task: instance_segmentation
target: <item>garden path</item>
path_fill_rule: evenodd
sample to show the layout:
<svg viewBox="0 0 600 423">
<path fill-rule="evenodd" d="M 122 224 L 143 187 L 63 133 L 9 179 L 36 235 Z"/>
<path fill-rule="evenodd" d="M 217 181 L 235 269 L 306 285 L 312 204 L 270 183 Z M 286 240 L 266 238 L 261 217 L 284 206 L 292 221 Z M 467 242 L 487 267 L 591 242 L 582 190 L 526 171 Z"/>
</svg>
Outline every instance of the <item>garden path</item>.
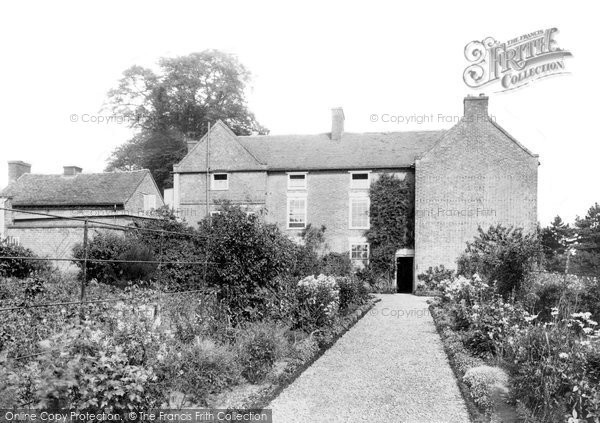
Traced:
<svg viewBox="0 0 600 423">
<path fill-rule="evenodd" d="M 273 423 L 316 422 L 428 422 L 469 422 L 468 413 L 426 303 L 426 298 L 405 294 L 377 295 L 382 300 L 276 398 L 266 407 L 273 409 Z"/>
</svg>

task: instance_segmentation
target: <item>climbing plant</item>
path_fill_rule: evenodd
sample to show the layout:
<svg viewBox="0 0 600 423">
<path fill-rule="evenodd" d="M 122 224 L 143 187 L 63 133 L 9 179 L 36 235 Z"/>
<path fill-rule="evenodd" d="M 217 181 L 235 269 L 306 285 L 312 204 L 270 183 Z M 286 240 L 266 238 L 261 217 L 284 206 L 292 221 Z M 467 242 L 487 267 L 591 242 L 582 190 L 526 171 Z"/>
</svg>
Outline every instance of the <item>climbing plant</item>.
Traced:
<svg viewBox="0 0 600 423">
<path fill-rule="evenodd" d="M 370 200 L 370 227 L 364 234 L 370 246 L 369 270 L 379 278 L 385 278 L 389 280 L 393 278 L 395 267 L 395 253 L 399 248 L 412 247 L 414 238 L 414 185 L 402 180 L 392 173 L 384 173 L 372 184 L 369 192 Z"/>
</svg>

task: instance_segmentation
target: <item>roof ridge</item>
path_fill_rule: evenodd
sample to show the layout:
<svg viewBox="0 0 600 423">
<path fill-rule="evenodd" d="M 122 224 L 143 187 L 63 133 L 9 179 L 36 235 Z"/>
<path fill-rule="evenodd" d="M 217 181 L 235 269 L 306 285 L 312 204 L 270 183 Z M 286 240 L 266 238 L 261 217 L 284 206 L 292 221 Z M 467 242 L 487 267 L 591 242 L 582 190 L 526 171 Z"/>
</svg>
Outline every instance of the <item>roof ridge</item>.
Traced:
<svg viewBox="0 0 600 423">
<path fill-rule="evenodd" d="M 452 128 L 448 128 L 444 129 L 415 130 L 405 131 L 383 131 L 351 132 L 345 131 L 344 134 L 362 135 L 365 134 L 403 134 L 426 133 L 443 132 L 447 131 Z M 308 137 L 313 136 L 328 136 L 329 134 L 327 131 L 322 133 L 305 134 L 299 133 L 273 134 L 260 135 L 262 134 L 252 135 L 241 135 L 236 137 L 244 139 L 245 138 L 258 138 L 281 137 L 300 137 L 304 136 Z"/>
</svg>

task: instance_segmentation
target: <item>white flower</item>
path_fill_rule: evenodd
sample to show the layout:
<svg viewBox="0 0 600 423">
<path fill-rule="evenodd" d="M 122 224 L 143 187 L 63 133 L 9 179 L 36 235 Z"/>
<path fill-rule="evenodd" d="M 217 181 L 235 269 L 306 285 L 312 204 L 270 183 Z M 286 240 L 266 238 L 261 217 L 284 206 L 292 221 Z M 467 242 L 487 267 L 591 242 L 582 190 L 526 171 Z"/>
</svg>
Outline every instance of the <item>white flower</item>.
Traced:
<svg viewBox="0 0 600 423">
<path fill-rule="evenodd" d="M 535 315 L 527 316 L 526 315 L 525 320 L 526 322 L 530 322 L 537 318 L 540 315 L 538 314 Z"/>
<path fill-rule="evenodd" d="M 559 311 L 558 313 L 558 308 L 554 307 L 553 306 L 551 313 L 552 316 L 554 316 L 558 315 Z"/>
<path fill-rule="evenodd" d="M 559 358 L 564 359 L 568 359 L 569 357 L 570 356 L 566 353 L 563 352 L 559 354 Z"/>
</svg>

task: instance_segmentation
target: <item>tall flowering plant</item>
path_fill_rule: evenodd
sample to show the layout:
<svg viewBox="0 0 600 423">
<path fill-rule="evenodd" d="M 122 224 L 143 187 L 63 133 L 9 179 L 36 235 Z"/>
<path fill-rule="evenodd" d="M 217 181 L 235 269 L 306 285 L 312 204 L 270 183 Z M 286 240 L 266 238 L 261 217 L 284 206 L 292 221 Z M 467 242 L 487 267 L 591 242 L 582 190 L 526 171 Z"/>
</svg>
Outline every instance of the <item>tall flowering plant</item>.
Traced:
<svg viewBox="0 0 600 423">
<path fill-rule="evenodd" d="M 339 287 L 335 278 L 331 276 L 320 275 L 316 277 L 310 276 L 303 279 L 298 282 L 296 291 L 298 300 L 298 306 L 296 320 L 296 326 L 311 330 L 314 330 L 321 327 L 330 325 L 338 314 L 339 308 Z"/>
</svg>

